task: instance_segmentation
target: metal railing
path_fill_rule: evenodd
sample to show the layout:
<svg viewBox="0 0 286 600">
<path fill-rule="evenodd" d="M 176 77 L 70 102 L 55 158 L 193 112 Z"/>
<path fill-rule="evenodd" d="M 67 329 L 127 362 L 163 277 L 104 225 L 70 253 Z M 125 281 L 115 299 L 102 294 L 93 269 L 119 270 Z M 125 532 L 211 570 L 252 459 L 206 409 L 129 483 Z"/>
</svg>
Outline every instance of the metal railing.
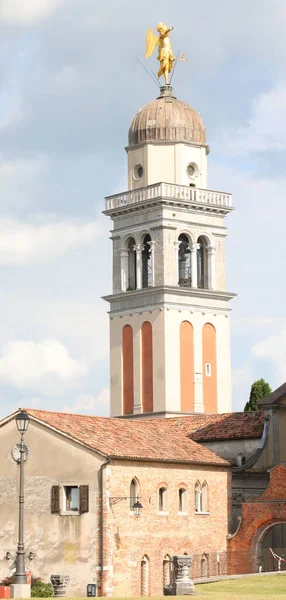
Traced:
<svg viewBox="0 0 286 600">
<path fill-rule="evenodd" d="M 199 188 L 195 188 L 191 187 L 165 183 L 159 183 L 135 190 L 128 191 L 118 194 L 105 197 L 106 205 L 106 210 L 111 210 L 133 204 L 141 203 L 161 198 L 171 199 L 179 201 L 202 204 L 211 205 L 219 207 L 231 208 L 232 204 L 232 195 L 227 193 Z"/>
</svg>

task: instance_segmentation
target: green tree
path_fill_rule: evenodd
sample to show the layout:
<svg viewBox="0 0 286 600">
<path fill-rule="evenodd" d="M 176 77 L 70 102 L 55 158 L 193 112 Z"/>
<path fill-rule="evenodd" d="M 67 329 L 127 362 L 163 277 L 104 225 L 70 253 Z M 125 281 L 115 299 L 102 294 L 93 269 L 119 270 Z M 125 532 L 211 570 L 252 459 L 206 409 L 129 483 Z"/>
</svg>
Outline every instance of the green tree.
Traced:
<svg viewBox="0 0 286 600">
<path fill-rule="evenodd" d="M 272 391 L 269 384 L 263 379 L 256 381 L 252 384 L 249 399 L 244 408 L 245 412 L 255 411 L 259 410 L 258 402 L 269 395 Z"/>
</svg>

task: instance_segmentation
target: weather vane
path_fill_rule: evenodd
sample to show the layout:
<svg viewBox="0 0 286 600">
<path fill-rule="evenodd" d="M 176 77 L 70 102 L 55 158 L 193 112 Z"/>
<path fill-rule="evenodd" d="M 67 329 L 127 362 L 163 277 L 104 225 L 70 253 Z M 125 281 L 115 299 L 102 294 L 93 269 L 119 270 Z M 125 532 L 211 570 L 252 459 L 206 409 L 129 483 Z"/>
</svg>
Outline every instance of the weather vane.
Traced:
<svg viewBox="0 0 286 600">
<path fill-rule="evenodd" d="M 146 36 L 146 52 L 145 57 L 147 58 L 151 56 L 154 51 L 156 46 L 158 45 L 158 57 L 157 57 L 160 62 L 160 67 L 158 73 L 158 79 L 163 75 L 165 80 L 165 84 L 169 86 L 169 74 L 173 67 L 174 63 L 176 59 L 173 55 L 170 37 L 169 38 L 169 34 L 173 29 L 173 27 L 169 28 L 163 23 L 161 22 L 157 25 L 157 29 L 159 36 L 154 35 L 152 28 L 149 29 Z"/>
</svg>

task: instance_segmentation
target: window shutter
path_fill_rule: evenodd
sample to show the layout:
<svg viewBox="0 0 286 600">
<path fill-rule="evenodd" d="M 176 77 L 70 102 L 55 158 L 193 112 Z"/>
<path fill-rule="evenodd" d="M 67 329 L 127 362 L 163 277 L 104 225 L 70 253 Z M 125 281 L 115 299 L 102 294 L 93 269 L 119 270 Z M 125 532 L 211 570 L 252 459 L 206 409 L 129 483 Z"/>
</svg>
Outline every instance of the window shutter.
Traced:
<svg viewBox="0 0 286 600">
<path fill-rule="evenodd" d="M 89 486 L 87 485 L 83 485 L 79 487 L 80 493 L 80 514 L 85 513 L 89 511 Z"/>
<path fill-rule="evenodd" d="M 51 489 L 51 512 L 55 514 L 60 512 L 60 486 L 58 485 L 54 485 Z"/>
</svg>

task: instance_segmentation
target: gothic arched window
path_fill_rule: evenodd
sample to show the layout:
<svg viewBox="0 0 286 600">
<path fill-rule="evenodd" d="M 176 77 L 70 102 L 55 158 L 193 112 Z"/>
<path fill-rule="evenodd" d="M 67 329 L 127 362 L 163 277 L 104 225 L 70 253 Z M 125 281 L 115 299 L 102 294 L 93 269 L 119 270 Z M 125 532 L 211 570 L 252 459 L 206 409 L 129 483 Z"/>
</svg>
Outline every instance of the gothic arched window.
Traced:
<svg viewBox="0 0 286 600">
<path fill-rule="evenodd" d="M 136 290 L 137 286 L 136 273 L 136 257 L 135 242 L 134 238 L 130 238 L 128 242 L 128 285 L 127 290 Z"/>
<path fill-rule="evenodd" d="M 139 488 L 139 482 L 137 478 L 135 477 L 134 477 L 131 482 L 130 485 L 130 509 L 132 512 L 135 503 L 136 501 L 139 496 L 140 491 Z"/>
<path fill-rule="evenodd" d="M 204 236 L 200 236 L 197 241 L 199 245 L 199 249 L 197 251 L 197 280 L 198 288 L 204 289 L 208 288 L 208 271 L 207 248 L 207 242 Z"/>
<path fill-rule="evenodd" d="M 201 485 L 199 481 L 197 481 L 195 485 L 195 512 L 199 512 L 198 513 L 202 512 L 202 490 Z"/>
<path fill-rule="evenodd" d="M 187 492 L 186 488 L 181 488 L 183 487 L 179 488 L 179 507 L 178 505 L 179 512 L 187 512 Z"/>
<path fill-rule="evenodd" d="M 149 234 L 146 234 L 143 241 L 142 256 L 142 288 L 144 288 L 152 286 L 152 262 L 150 242 L 151 242 L 151 238 Z"/>
<path fill-rule="evenodd" d="M 179 243 L 180 242 L 178 254 L 178 262 L 179 286 L 187 287 L 191 287 L 192 283 L 191 272 L 191 253 L 189 247 L 189 242 L 188 238 L 185 234 L 181 234 L 178 239 Z"/>
<path fill-rule="evenodd" d="M 202 512 L 208 512 L 208 485 L 206 481 L 204 481 L 202 485 Z"/>
<path fill-rule="evenodd" d="M 145 554 L 141 560 L 141 596 L 148 596 L 149 594 L 149 560 L 147 556 Z"/>
</svg>

